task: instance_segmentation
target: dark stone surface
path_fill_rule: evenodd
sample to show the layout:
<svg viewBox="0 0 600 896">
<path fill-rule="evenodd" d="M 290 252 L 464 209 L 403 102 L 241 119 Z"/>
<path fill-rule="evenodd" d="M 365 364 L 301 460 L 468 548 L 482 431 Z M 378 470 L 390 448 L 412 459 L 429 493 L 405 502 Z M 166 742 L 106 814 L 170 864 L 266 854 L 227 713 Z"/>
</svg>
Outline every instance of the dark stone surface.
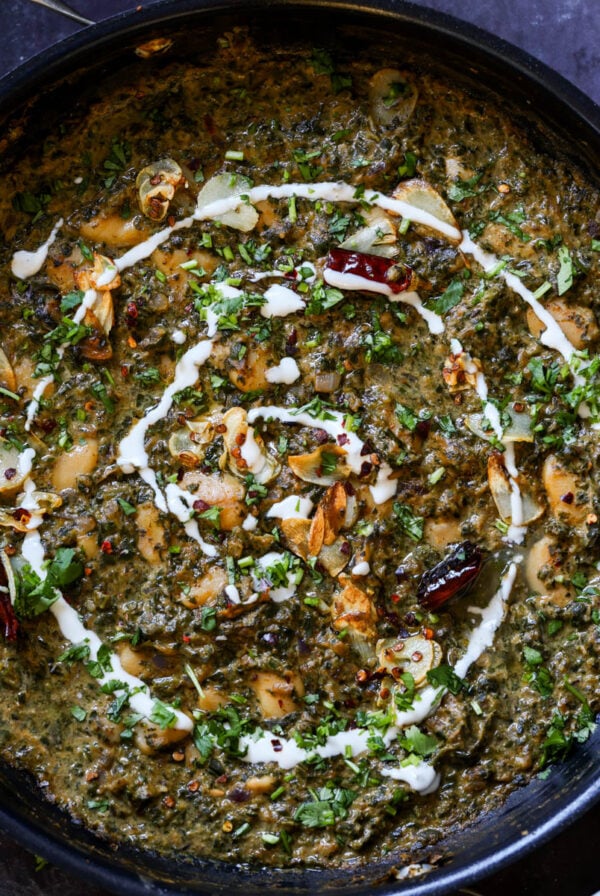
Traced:
<svg viewBox="0 0 600 896">
<path fill-rule="evenodd" d="M 467 3 L 462 0 L 430 0 L 422 5 L 462 18 L 508 40 L 557 70 L 600 104 L 600 0 L 477 0 Z M 460 891 L 461 896 L 589 896 L 600 890 L 600 872 L 597 849 L 600 842 L 600 806 L 596 806 L 574 825 L 532 855 L 472 887 Z M 22 0 L 0 0 L 0 76 L 46 47 L 76 31 L 80 26 L 48 10 Z M 0 833 L 0 896 L 108 896 L 106 892 L 76 879 L 51 866 L 37 871 L 35 858 Z M 137 7 L 131 0 L 71 0 L 71 6 L 87 17 L 97 20 Z"/>
</svg>

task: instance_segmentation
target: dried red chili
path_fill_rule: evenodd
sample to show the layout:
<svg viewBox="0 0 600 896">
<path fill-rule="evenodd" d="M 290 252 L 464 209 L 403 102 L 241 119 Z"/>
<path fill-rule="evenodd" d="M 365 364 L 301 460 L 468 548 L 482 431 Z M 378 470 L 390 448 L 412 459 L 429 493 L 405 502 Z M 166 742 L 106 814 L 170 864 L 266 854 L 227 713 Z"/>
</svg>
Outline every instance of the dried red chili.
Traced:
<svg viewBox="0 0 600 896">
<path fill-rule="evenodd" d="M 413 270 L 408 266 L 381 256 L 338 248 L 329 251 L 326 267 L 339 273 L 350 274 L 388 286 L 393 293 L 399 293 L 409 289 L 413 281 Z"/>
<path fill-rule="evenodd" d="M 452 550 L 450 554 L 422 576 L 417 592 L 417 598 L 422 607 L 429 611 L 434 611 L 460 592 L 473 582 L 481 570 L 482 564 L 482 554 L 480 548 L 469 541 L 465 541 Z"/>
</svg>

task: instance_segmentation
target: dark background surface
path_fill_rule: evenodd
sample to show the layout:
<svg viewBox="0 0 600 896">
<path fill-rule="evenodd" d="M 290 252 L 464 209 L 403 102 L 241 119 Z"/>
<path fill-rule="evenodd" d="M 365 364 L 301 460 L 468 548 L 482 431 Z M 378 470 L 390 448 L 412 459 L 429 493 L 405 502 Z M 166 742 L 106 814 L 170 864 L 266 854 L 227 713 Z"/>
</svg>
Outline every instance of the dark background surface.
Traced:
<svg viewBox="0 0 600 896">
<path fill-rule="evenodd" d="M 600 104 L 600 0 L 455 0 L 429 0 L 422 5 L 463 18 L 517 45 L 559 72 Z M 464 896 L 589 896 L 600 890 L 600 804 L 548 844 L 526 858 L 476 885 L 459 891 Z M 0 76 L 46 47 L 75 32 L 81 26 L 26 0 L 0 0 Z M 0 896 L 109 896 L 105 892 L 49 866 L 37 871 L 35 858 L 0 833 Z M 99 20 L 137 6 L 132 0 L 71 0 L 71 6 L 90 19 Z"/>
</svg>

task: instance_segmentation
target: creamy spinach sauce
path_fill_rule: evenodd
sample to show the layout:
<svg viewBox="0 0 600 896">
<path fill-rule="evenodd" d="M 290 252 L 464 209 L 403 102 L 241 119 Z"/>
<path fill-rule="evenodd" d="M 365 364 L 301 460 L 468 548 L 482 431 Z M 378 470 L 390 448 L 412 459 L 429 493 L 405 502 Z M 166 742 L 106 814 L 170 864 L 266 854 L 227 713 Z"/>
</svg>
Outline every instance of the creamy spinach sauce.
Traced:
<svg viewBox="0 0 600 896">
<path fill-rule="evenodd" d="M 241 30 L 224 34 L 211 54 L 194 62 L 141 63 L 75 104 L 59 127 L 4 169 L 0 201 L 1 409 L 0 744 L 2 759 L 35 775 L 48 798 L 102 836 L 162 852 L 268 864 L 348 865 L 392 855 L 400 864 L 421 856 L 447 833 L 476 820 L 591 735 L 598 706 L 599 556 L 598 545 L 600 387 L 598 194 L 582 175 L 521 132 L 496 98 L 452 84 L 408 51 L 386 59 L 309 47 L 263 47 Z"/>
</svg>

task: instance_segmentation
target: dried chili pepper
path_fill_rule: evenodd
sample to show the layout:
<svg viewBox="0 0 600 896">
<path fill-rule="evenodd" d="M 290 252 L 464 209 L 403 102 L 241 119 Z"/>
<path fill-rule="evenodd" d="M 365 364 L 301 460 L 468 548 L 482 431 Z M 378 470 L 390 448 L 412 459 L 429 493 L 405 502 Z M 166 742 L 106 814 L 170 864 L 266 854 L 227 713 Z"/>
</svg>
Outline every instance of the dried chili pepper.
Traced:
<svg viewBox="0 0 600 896">
<path fill-rule="evenodd" d="M 0 565 L 0 625 L 4 630 L 4 636 L 7 641 L 16 641 L 19 627 L 19 622 L 16 616 L 10 597 L 10 588 L 8 578 L 8 574 L 4 567 L 4 563 L 9 561 L 3 556 Z"/>
<path fill-rule="evenodd" d="M 18 627 L 18 621 L 8 593 L 0 590 L 0 626 L 3 630 L 5 640 L 10 641 L 15 641 L 17 637 Z"/>
<path fill-rule="evenodd" d="M 326 267 L 336 272 L 344 274 L 350 274 L 388 286 L 393 293 L 400 293 L 410 288 L 413 281 L 413 271 L 409 266 L 381 256 L 338 248 L 330 249 L 327 261 Z"/>
<path fill-rule="evenodd" d="M 421 606 L 428 611 L 435 611 L 453 597 L 463 590 L 474 581 L 481 569 L 483 560 L 480 548 L 466 540 L 453 549 L 450 554 L 432 568 L 423 574 L 417 592 L 417 598 Z"/>
</svg>

